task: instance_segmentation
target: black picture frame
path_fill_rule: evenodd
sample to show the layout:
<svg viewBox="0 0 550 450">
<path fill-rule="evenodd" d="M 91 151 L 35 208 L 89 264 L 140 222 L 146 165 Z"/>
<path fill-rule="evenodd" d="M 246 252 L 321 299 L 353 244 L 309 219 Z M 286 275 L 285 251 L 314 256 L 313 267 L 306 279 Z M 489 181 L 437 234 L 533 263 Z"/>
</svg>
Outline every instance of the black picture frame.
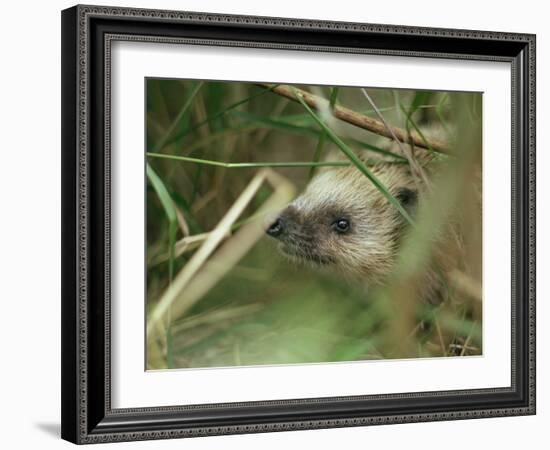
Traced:
<svg viewBox="0 0 550 450">
<path fill-rule="evenodd" d="M 535 414 L 535 35 L 525 34 L 242 16 L 78 5 L 62 12 L 62 437 L 76 444 L 321 428 Z M 110 398 L 110 197 L 109 111 L 110 87 L 110 43 L 117 39 L 156 42 L 188 42 L 219 45 L 461 59 L 510 62 L 512 67 L 512 212 L 512 385 L 504 388 L 343 397 L 129 409 L 112 409 Z"/>
</svg>

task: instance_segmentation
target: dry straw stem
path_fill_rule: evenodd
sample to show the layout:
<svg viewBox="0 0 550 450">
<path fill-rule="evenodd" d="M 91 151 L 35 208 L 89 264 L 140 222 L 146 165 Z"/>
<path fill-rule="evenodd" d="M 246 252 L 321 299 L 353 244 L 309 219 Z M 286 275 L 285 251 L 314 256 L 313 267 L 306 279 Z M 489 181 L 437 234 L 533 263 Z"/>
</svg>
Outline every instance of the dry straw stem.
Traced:
<svg viewBox="0 0 550 450">
<path fill-rule="evenodd" d="M 453 287 L 462 293 L 468 296 L 472 299 L 481 302 L 482 300 L 482 289 L 480 283 L 465 273 L 457 269 L 454 269 L 449 274 L 449 280 Z"/>
<path fill-rule="evenodd" d="M 182 232 L 183 236 L 188 236 L 190 233 L 189 227 L 186 220 L 185 219 L 184 215 L 182 213 L 176 205 L 174 205 L 174 207 L 178 224 Z"/>
<path fill-rule="evenodd" d="M 178 334 L 187 330 L 208 325 L 216 325 L 228 321 L 242 318 L 261 311 L 263 307 L 261 304 L 252 304 L 248 305 L 238 306 L 214 310 L 209 312 L 196 315 L 185 319 L 178 322 L 171 327 L 174 334 Z"/>
<path fill-rule="evenodd" d="M 211 232 L 206 232 L 188 236 L 186 236 L 175 243 L 175 247 L 174 256 L 176 258 L 187 252 L 194 250 L 200 246 L 205 241 L 206 241 L 211 234 Z M 154 265 L 162 263 L 169 259 L 169 253 L 167 252 L 159 256 L 154 259 L 151 264 Z M 224 238 L 227 238 L 231 236 L 231 232 L 229 231 Z"/>
<path fill-rule="evenodd" d="M 194 250 L 197 248 L 210 236 L 211 232 L 206 232 L 184 237 L 175 243 L 174 257 L 176 258 L 186 253 Z M 228 232 L 225 238 L 229 238 L 234 230 L 245 223 L 256 220 L 261 216 L 265 216 L 265 213 L 275 212 L 275 210 L 266 212 L 263 208 L 261 213 L 257 213 L 242 221 L 233 224 L 231 228 Z M 157 257 L 152 261 L 151 265 L 161 264 L 169 259 L 169 254 L 167 251 L 166 253 Z M 280 208 L 277 205 L 276 210 Z"/>
<path fill-rule="evenodd" d="M 473 332 L 476 325 L 476 322 L 473 323 L 475 324 L 472 324 L 470 332 L 467 337 L 462 347 L 460 354 L 460 356 L 464 356 L 467 349 L 470 348 L 469 345 L 472 338 Z"/>
<path fill-rule="evenodd" d="M 408 134 L 406 130 L 392 126 L 388 129 L 382 121 L 367 116 L 340 105 L 336 104 L 332 111 L 334 116 L 339 119 L 353 125 L 371 132 L 385 137 L 391 139 L 395 136 L 400 142 L 412 144 L 418 147 L 448 154 L 450 153 L 447 143 L 436 139 L 425 136 L 425 140 L 417 133 Z M 294 89 L 303 99 L 308 106 L 318 111 L 328 108 L 328 100 L 295 87 Z M 260 83 L 259 86 L 269 89 L 278 94 L 296 102 L 299 101 L 289 86 L 284 85 L 274 86 L 267 84 Z"/>
<path fill-rule="evenodd" d="M 147 327 L 147 337 L 150 342 L 154 342 L 156 331 L 162 333 L 162 320 L 170 312 L 174 321 L 192 306 L 232 268 L 250 249 L 262 236 L 264 232 L 263 227 L 256 221 L 245 224 L 212 255 L 218 246 L 229 234 L 233 225 L 265 181 L 269 182 L 274 190 L 272 194 L 259 210 L 257 216 L 281 207 L 291 200 L 295 193 L 295 186 L 289 181 L 269 168 L 259 170 L 216 227 L 208 236 L 202 245 L 176 277 L 170 286 L 166 290 L 153 310 L 148 320 Z"/>
</svg>

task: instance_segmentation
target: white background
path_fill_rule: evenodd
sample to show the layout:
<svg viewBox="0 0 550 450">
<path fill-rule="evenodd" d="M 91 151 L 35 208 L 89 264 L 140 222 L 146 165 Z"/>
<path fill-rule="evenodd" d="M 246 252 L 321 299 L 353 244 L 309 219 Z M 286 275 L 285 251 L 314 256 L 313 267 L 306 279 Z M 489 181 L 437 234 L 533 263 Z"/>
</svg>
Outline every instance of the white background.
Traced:
<svg viewBox="0 0 550 450">
<path fill-rule="evenodd" d="M 67 448 L 71 445 L 59 440 L 60 255 L 60 9 L 71 6 L 71 2 L 55 0 L 47 2 L 25 2 L 3 5 L 1 93 L 2 169 L 0 183 L 2 214 L 0 228 L 2 272 L 0 295 L 2 303 L 0 394 L 1 427 L 0 442 L 4 448 Z M 548 245 L 549 216 L 544 208 L 544 194 L 549 188 L 549 177 L 541 177 L 538 186 L 538 271 L 540 279 L 538 294 L 538 380 L 538 416 L 451 422 L 204 438 L 191 440 L 116 444 L 121 448 L 176 448 L 205 449 L 222 447 L 232 449 L 298 447 L 393 448 L 406 445 L 407 449 L 455 449 L 492 447 L 502 449 L 524 447 L 541 448 L 547 439 L 546 427 L 550 419 L 550 391 L 546 384 L 550 354 L 545 346 L 550 338 L 550 327 L 544 327 L 549 308 L 545 298 L 550 294 L 543 278 L 550 268 L 543 254 Z M 544 80 L 550 77 L 548 50 L 550 35 L 542 2 L 535 1 L 486 3 L 466 0 L 449 3 L 418 1 L 357 2 L 352 0 L 333 2 L 279 0 L 271 3 L 240 0 L 134 1 L 130 3 L 111 0 L 107 4 L 219 12 L 432 26 L 526 32 L 538 33 L 538 172 L 550 163 L 547 150 L 550 145 L 548 131 L 550 91 Z"/>
</svg>

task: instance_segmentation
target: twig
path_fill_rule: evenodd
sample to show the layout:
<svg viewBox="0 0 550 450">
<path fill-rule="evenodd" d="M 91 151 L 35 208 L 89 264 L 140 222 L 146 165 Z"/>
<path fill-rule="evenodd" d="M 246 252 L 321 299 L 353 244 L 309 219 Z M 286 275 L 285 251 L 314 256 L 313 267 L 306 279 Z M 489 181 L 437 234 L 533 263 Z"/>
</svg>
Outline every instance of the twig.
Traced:
<svg viewBox="0 0 550 450">
<path fill-rule="evenodd" d="M 336 118 L 358 127 L 388 138 L 393 138 L 392 134 L 381 121 L 367 116 L 340 105 L 334 105 L 333 114 Z M 443 153 L 450 153 L 448 146 L 445 142 L 431 138 L 426 138 L 426 142 L 416 133 L 412 133 L 410 139 L 415 146 Z M 318 111 L 326 104 L 328 108 L 328 100 L 297 88 L 294 88 L 309 107 Z M 258 85 L 287 98 L 293 101 L 298 101 L 289 86 L 283 85 L 273 87 L 268 84 L 260 84 Z M 398 140 L 404 143 L 409 143 L 408 135 L 406 131 L 397 127 L 390 127 Z"/>
</svg>

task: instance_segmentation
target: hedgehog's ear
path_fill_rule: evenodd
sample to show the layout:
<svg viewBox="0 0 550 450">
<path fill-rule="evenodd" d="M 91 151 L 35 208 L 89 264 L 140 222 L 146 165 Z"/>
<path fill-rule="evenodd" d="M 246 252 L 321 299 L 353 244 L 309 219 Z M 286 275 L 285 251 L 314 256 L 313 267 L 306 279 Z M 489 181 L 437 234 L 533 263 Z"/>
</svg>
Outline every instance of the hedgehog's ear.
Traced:
<svg viewBox="0 0 550 450">
<path fill-rule="evenodd" d="M 412 215 L 415 213 L 417 205 L 417 192 L 411 189 L 404 187 L 397 189 L 396 198 L 407 212 Z"/>
</svg>

